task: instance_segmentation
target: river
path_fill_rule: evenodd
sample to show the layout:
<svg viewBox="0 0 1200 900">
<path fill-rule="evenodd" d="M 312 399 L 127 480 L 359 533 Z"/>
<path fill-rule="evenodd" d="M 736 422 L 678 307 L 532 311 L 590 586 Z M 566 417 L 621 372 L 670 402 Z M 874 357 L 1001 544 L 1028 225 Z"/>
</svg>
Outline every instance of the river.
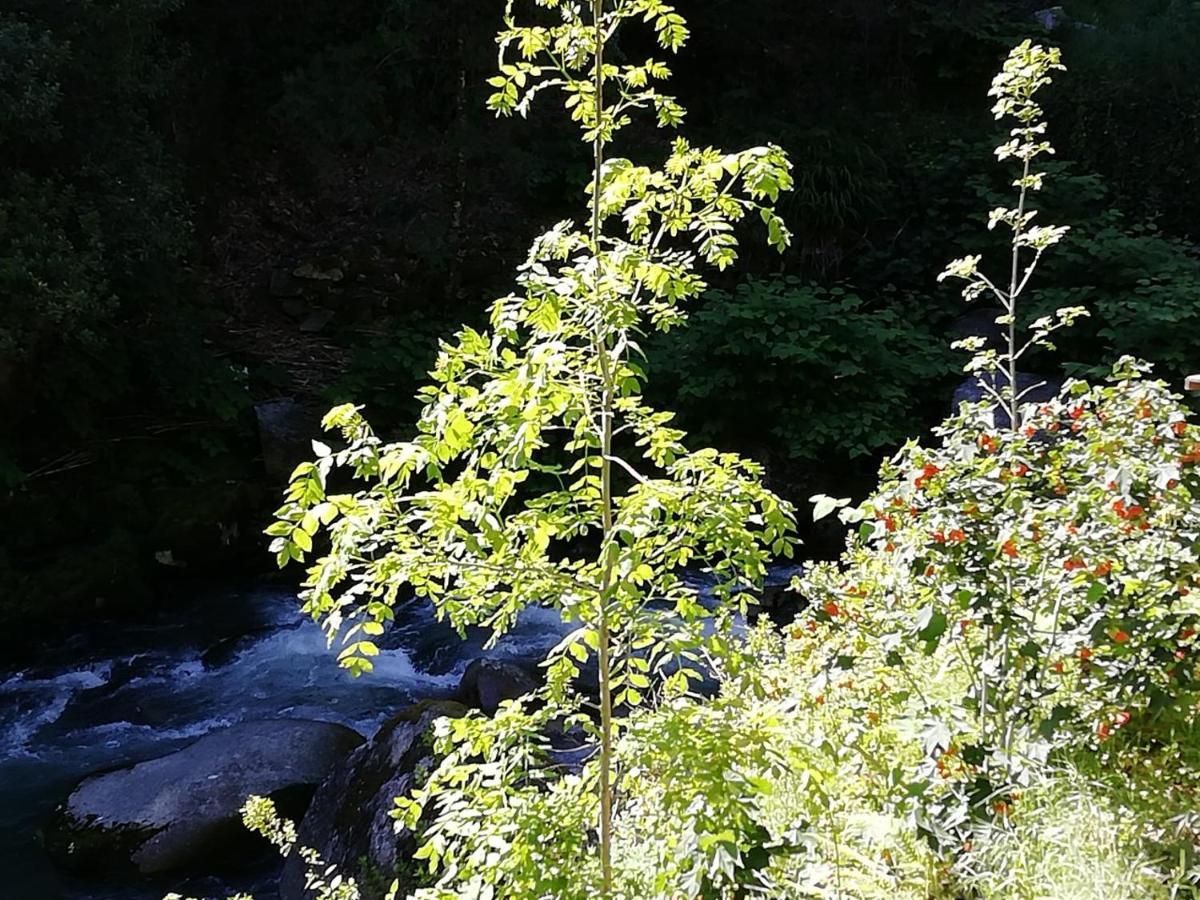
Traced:
<svg viewBox="0 0 1200 900">
<path fill-rule="evenodd" d="M 73 881 L 55 869 L 40 846 L 37 829 L 83 775 L 173 752 L 213 729 L 247 720 L 285 717 L 337 721 L 367 736 L 400 708 L 419 699 L 451 695 L 469 662 L 479 657 L 538 659 L 570 629 L 552 610 L 528 610 L 497 647 L 484 651 L 485 633 L 474 633 L 465 641 L 436 619 L 428 606 L 414 603 L 402 608 L 372 674 L 356 679 L 338 667 L 320 629 L 300 613 L 293 591 L 277 586 L 223 586 L 201 590 L 154 616 L 90 626 L 86 631 L 37 642 L 24 654 L 33 664 L 0 672 L 0 873 L 0 899 L 11 900 L 158 900 L 169 883 L 108 885 Z M 259 900 L 273 896 L 273 871 L 248 873 L 235 882 L 174 882 L 202 896 L 222 896 L 231 889 L 254 889 Z M 786 583 L 792 569 L 773 572 L 772 584 Z"/>
</svg>

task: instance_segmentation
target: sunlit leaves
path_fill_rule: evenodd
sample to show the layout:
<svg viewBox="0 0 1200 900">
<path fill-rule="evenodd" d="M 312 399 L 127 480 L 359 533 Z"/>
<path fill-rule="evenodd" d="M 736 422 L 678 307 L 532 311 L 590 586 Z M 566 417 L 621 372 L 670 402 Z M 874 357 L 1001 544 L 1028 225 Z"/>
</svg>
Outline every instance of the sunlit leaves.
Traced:
<svg viewBox="0 0 1200 900">
<path fill-rule="evenodd" d="M 938 791 L 958 791 L 966 803 L 982 778 L 990 791 L 1007 790 L 1054 747 L 1106 744 L 1095 728 L 1119 712 L 1129 740 L 1152 740 L 1200 696 L 1194 661 L 1197 605 L 1192 599 L 1200 576 L 1199 446 L 1185 409 L 1163 384 L 1145 379 L 1146 366 L 1126 358 L 1117 363 L 1110 383 L 1097 386 L 1068 381 L 1056 399 L 1023 408 L 1019 432 L 991 427 L 983 405 L 965 408 L 941 427 L 937 446 L 910 445 L 882 466 L 879 490 L 859 507 L 863 528 L 850 542 L 841 567 L 817 567 L 799 581 L 814 610 L 812 630 L 797 628 L 800 644 L 826 667 L 827 683 L 842 678 L 843 657 L 855 656 L 853 676 L 901 680 L 931 653 L 948 683 L 964 684 L 962 695 L 911 694 L 902 713 L 939 725 L 957 747 L 974 747 L 979 759 L 960 781 L 938 776 Z M 918 766 L 908 774 L 915 782 L 927 776 Z M 991 814 L 977 806 L 973 815 Z"/>
<path fill-rule="evenodd" d="M 651 58 L 635 65 L 604 65 L 602 73 L 603 85 L 615 95 L 597 119 L 593 62 L 596 50 L 595 30 L 588 19 L 590 4 L 547 3 L 536 0 L 534 5 L 557 11 L 557 20 L 550 24 L 522 24 L 518 19 L 515 2 L 508 3 L 504 29 L 497 38 L 500 49 L 499 73 L 487 82 L 495 89 L 486 105 L 499 115 L 527 114 L 536 96 L 548 89 L 559 89 L 565 96 L 564 105 L 572 121 L 579 125 L 583 139 L 590 142 L 598 135 L 606 142 L 632 121 L 631 111 L 651 108 L 659 127 L 675 128 L 684 120 L 685 110 L 674 98 L 663 95 L 652 85 L 668 78 L 671 70 L 662 62 Z M 658 46 L 674 54 L 683 47 L 689 36 L 685 20 L 673 7 L 658 0 L 619 0 L 604 11 L 602 29 L 609 36 L 628 21 L 639 21 L 651 26 Z"/>
<path fill-rule="evenodd" d="M 777 146 L 730 153 L 677 140 L 660 170 L 619 159 L 602 161 L 590 198 L 597 226 L 586 231 L 563 221 L 536 240 L 518 272 L 515 292 L 494 302 L 488 331 L 465 328 L 441 345 L 413 439 L 391 445 L 379 439 L 355 406 L 338 407 L 324 421 L 344 442 L 339 449 L 314 444 L 318 461 L 297 468 L 271 534 L 279 563 L 315 556 L 302 597 L 352 673 L 368 672 L 397 604 L 413 596 L 431 601 L 438 617 L 462 632 L 477 625 L 498 639 L 531 607 L 552 608 L 579 627 L 546 659 L 547 683 L 537 708 L 523 701 L 503 704 L 495 717 L 469 716 L 438 726 L 440 762 L 425 788 L 399 803 L 397 816 L 412 827 L 427 810 L 433 817 L 419 855 L 438 883 L 420 896 L 582 897 L 594 893 L 596 866 L 589 852 L 598 799 L 598 769 L 613 760 L 590 760 L 579 775 L 564 775 L 550 766 L 545 733 L 552 723 L 598 737 L 577 687 L 584 668 L 601 657 L 611 662 L 596 689 L 621 711 L 650 710 L 666 697 L 681 701 L 706 671 L 735 656 L 728 615 L 711 609 L 681 571 L 698 565 L 712 574 L 716 599 L 745 609 L 747 589 L 762 582 L 771 556 L 790 555 L 795 539 L 793 510 L 762 485 L 762 468 L 733 454 L 688 450 L 671 414 L 652 409 L 643 399 L 638 336 L 682 324 L 687 302 L 705 290 L 698 262 L 724 269 L 738 257 L 737 225 L 752 215 L 766 226 L 768 244 L 783 251 L 791 236 L 770 205 L 792 185 L 791 163 Z M 662 0 L 617 0 L 604 5 L 600 23 L 590 22 L 592 7 L 557 0 L 509 1 L 489 107 L 500 115 L 525 114 L 541 91 L 558 89 L 570 117 L 602 158 L 604 145 L 639 113 L 668 128 L 683 120 L 683 107 L 657 88 L 671 73 L 662 62 L 596 65 L 598 49 L 626 19 L 649 23 L 660 47 L 675 52 L 689 36 L 682 16 Z M 696 837 L 699 855 L 718 868 L 710 883 L 730 881 L 738 864 L 739 835 L 708 828 Z M 534 25 L 518 21 L 518 5 L 536 18 Z M 348 492 L 326 497 L 329 482 Z M 553 835 L 553 854 L 545 853 L 545 835 Z"/>
</svg>

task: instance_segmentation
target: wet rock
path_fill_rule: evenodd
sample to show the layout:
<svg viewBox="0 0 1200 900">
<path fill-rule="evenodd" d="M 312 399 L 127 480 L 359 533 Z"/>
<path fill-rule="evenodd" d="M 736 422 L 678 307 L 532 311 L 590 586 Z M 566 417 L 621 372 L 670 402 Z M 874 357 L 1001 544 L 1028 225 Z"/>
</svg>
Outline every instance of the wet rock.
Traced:
<svg viewBox="0 0 1200 900">
<path fill-rule="evenodd" d="M 382 897 L 392 880 L 412 870 L 411 858 L 416 849 L 416 838 L 406 830 L 397 831 L 390 814 L 396 797 L 411 793 L 421 773 L 433 764 L 428 738 L 433 722 L 440 717 L 460 717 L 467 709 L 457 702 L 428 702 L 413 705 L 383 725 L 375 736 L 336 765 L 316 793 L 298 829 L 298 845 L 318 851 L 326 865 L 335 865 L 340 873 L 354 877 L 368 900 Z M 285 862 L 280 887 L 280 900 L 307 900 L 304 863 L 294 854 Z"/>
<path fill-rule="evenodd" d="M 541 683 L 537 666 L 533 663 L 502 660 L 476 659 L 467 667 L 454 698 L 459 702 L 470 707 L 477 708 L 489 715 L 494 714 L 502 701 L 517 698 L 537 689 Z"/>
<path fill-rule="evenodd" d="M 300 332 L 314 333 L 322 331 L 332 320 L 334 316 L 334 311 L 327 309 L 316 309 L 307 315 L 299 325 Z"/>
<path fill-rule="evenodd" d="M 285 299 L 280 305 L 285 314 L 295 319 L 302 319 L 312 312 L 312 305 L 306 300 L 301 298 Z"/>
<path fill-rule="evenodd" d="M 312 794 L 336 765 L 364 740 L 352 729 L 321 721 L 285 720 L 247 722 L 206 735 L 179 752 L 83 779 L 54 813 L 43 834 L 48 852 L 60 865 L 85 875 L 133 870 L 145 874 L 182 870 L 197 866 L 210 868 L 269 852 L 262 840 L 242 827 L 239 809 L 250 795 L 272 796 L 286 816 L 302 815 Z"/>
</svg>

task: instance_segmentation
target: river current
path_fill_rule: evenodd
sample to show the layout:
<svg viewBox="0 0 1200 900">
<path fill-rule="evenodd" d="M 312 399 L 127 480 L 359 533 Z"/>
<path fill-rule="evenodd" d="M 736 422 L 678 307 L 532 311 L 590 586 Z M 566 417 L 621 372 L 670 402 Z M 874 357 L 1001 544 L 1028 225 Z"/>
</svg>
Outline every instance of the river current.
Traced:
<svg viewBox="0 0 1200 900">
<path fill-rule="evenodd" d="M 34 663 L 0 673 L 0 899 L 11 900 L 158 900 L 165 885 L 79 883 L 55 870 L 41 847 L 37 830 L 78 779 L 92 772 L 172 753 L 210 731 L 242 721 L 285 717 L 322 720 L 348 725 L 368 737 L 397 710 L 419 699 L 451 696 L 469 662 L 480 657 L 527 659 L 540 658 L 571 629 L 551 610 L 528 610 L 496 647 L 484 650 L 487 635 L 480 631 L 463 640 L 421 603 L 401 607 L 373 672 L 358 679 L 339 668 L 320 628 L 301 614 L 293 591 L 272 586 L 223 586 L 201 591 L 153 617 L 91 626 L 85 632 L 47 640 L 22 654 Z M 241 882 L 176 882 L 199 896 L 221 896 L 233 889 L 253 889 L 258 900 L 273 897 L 273 872 L 248 873 Z M 781 568 L 768 582 L 785 583 L 793 570 Z"/>
</svg>

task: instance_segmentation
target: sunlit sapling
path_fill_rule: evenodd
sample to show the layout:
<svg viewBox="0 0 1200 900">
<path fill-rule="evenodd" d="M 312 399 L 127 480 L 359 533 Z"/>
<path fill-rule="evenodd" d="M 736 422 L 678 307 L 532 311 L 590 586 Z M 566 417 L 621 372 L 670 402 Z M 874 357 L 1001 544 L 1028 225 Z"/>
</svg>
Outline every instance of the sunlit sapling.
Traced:
<svg viewBox="0 0 1200 900">
<path fill-rule="evenodd" d="M 660 60 L 618 65 L 605 60 L 605 48 L 629 19 L 649 22 L 662 49 L 676 52 L 689 36 L 682 16 L 660 0 L 595 0 L 589 5 L 535 0 L 544 24 L 521 24 L 510 0 L 499 37 L 500 65 L 489 106 L 501 114 L 526 114 L 535 98 L 555 87 L 594 153 L 588 228 L 562 221 L 535 241 L 518 277 L 519 291 L 494 303 L 489 332 L 465 328 L 441 349 L 414 439 L 393 443 L 378 439 L 355 406 L 339 406 L 324 419 L 348 444 L 337 452 L 316 443 L 317 460 L 297 467 L 271 535 L 279 563 L 305 560 L 319 540 L 330 545 L 308 571 L 303 607 L 344 645 L 339 658 L 354 672 L 366 672 L 402 590 L 432 600 L 438 615 L 460 629 L 481 624 L 499 636 L 530 606 L 554 607 L 580 626 L 550 654 L 545 707 L 503 709 L 493 722 L 477 716 L 442 724 L 442 745 L 449 758 L 414 804 L 402 805 L 410 823 L 434 797 L 438 818 L 422 851 L 446 885 L 489 884 L 506 896 L 559 896 L 557 884 L 610 894 L 616 706 L 641 704 L 659 671 L 666 691 L 684 691 L 699 672 L 694 660 L 721 652 L 724 630 L 705 627 L 706 610 L 681 574 L 685 566 L 701 565 L 715 576 L 718 597 L 744 596 L 735 589 L 761 581 L 772 556 L 791 552 L 794 523 L 790 507 L 762 486 L 760 466 L 731 454 L 687 451 L 670 415 L 644 403 L 637 337 L 644 329 L 667 329 L 685 321 L 684 304 L 705 289 L 697 263 L 726 267 L 737 257 L 736 225 L 750 214 L 762 219 L 771 245 L 784 249 L 790 235 L 769 204 L 792 185 L 788 158 L 774 145 L 730 154 L 677 139 L 663 168 L 654 169 L 605 154 L 611 139 L 641 110 L 651 110 L 662 128 L 680 124 L 684 109 L 656 87 L 671 74 Z M 580 719 L 598 744 L 595 756 L 574 781 L 534 770 L 536 734 L 549 719 L 581 708 L 570 684 L 593 658 L 599 673 L 598 721 Z M 522 837 L 510 800 L 519 795 L 561 842 L 598 826 L 598 872 L 553 872 L 548 860 L 525 859 L 513 848 Z M 526 788 L 541 780 L 571 794 L 580 821 L 568 824 L 566 807 Z M 350 475 L 360 486 L 351 493 L 327 493 Z M 498 853 L 475 853 L 477 841 L 491 842 Z"/>
<path fill-rule="evenodd" d="M 879 489 L 864 504 L 841 515 L 860 526 L 840 564 L 816 567 L 797 582 L 814 612 L 795 635 L 819 673 L 813 691 L 830 705 L 864 703 L 864 697 L 834 689 L 852 668 L 858 680 L 890 685 L 889 717 L 921 737 L 925 760 L 903 779 L 897 794 L 924 828 L 954 843 L 980 814 L 1007 815 L 1015 787 L 1057 748 L 1106 747 L 1114 735 L 1168 742 L 1171 728 L 1192 715 L 1198 689 L 1193 665 L 1200 528 L 1197 442 L 1185 408 L 1163 384 L 1145 379 L 1147 367 L 1128 358 L 1116 363 L 1111 384 L 1095 387 L 1073 380 L 1050 402 L 1023 405 L 1011 374 L 1022 352 L 1077 316 L 1078 310 L 1063 310 L 1056 318 L 1031 323 L 1032 337 L 1019 347 L 1011 327 L 1008 353 L 982 352 L 971 365 L 1009 381 L 986 402 L 965 405 L 937 430 L 938 446 L 909 445 L 882 466 Z M 1025 44 L 1015 49 L 993 91 L 1001 96 L 998 112 L 1023 114 L 1016 144 L 1004 144 L 1000 155 L 1023 157 L 1022 194 L 1041 184 L 1028 162 L 1045 148 L 1031 95 L 1060 64 L 1058 53 Z M 997 211 L 992 220 L 1013 222 L 1015 260 L 1034 254 L 1012 291 L 1000 291 L 978 272 L 978 258 L 957 262 L 950 271 L 968 279 L 968 297 L 989 290 L 1001 297 L 1015 322 L 1018 298 L 1041 254 L 1063 231 L 1030 229 L 1023 202 L 1015 212 Z M 938 660 L 938 684 L 918 683 L 911 673 L 928 667 L 925 655 Z M 822 497 L 817 512 L 827 514 L 841 502 Z M 997 409 L 1010 413 L 1012 426 L 999 427 Z"/>
<path fill-rule="evenodd" d="M 1018 318 L 1018 304 L 1046 250 L 1061 241 L 1069 230 L 1067 226 L 1033 225 L 1038 212 L 1029 208 L 1030 195 L 1041 190 L 1047 174 L 1033 169 L 1037 158 L 1055 153 L 1051 144 L 1045 138 L 1047 127 L 1035 94 L 1051 83 L 1053 71 L 1064 69 L 1059 48 L 1046 49 L 1027 40 L 1012 51 L 988 93 L 997 99 L 992 111 L 997 119 L 1016 119 L 1009 140 L 995 149 L 999 161 L 1014 159 L 1021 164 L 1021 175 L 1013 184 L 1019 193 L 1016 208 L 997 207 L 989 215 L 989 230 L 1003 223 L 1012 233 L 1010 270 L 1003 288 L 980 270 L 981 256 L 973 255 L 953 261 L 938 279 L 965 279 L 964 297 L 969 303 L 985 295 L 999 301 L 1004 313 L 995 322 L 1006 329 L 1004 349 L 985 348 L 985 339 L 972 336 L 954 345 L 977 352 L 966 369 L 977 374 L 984 391 L 995 400 L 1014 433 L 1020 429 L 1019 410 L 1022 399 L 1041 385 L 1020 389 L 1018 373 L 1019 362 L 1035 347 L 1051 348 L 1050 335 L 1088 313 L 1081 307 L 1062 307 L 1052 316 L 1036 319 L 1025 330 Z"/>
<path fill-rule="evenodd" d="M 1021 359 L 1036 346 L 1053 350 L 1050 335 L 1088 313 L 1083 307 L 1060 307 L 1052 317 L 1041 317 L 1023 328 L 1017 307 L 1045 251 L 1061 241 L 1069 230 L 1066 226 L 1033 225 L 1038 212 L 1029 208 L 1030 195 L 1042 189 L 1046 174 L 1033 169 L 1037 158 L 1054 153 L 1036 94 L 1052 83 L 1052 72 L 1065 70 L 1059 48 L 1044 48 L 1027 40 L 1011 51 L 988 94 L 997 99 L 992 112 L 998 120 L 1015 119 L 1008 141 L 995 148 L 998 161 L 1016 160 L 1021 166 L 1021 175 L 1013 184 L 1019 194 L 1016 208 L 997 207 L 989 214 L 989 230 L 1003 223 L 1012 233 L 1007 290 L 1000 288 L 980 270 L 981 256 L 971 256 L 953 261 L 938 279 L 954 278 L 967 281 L 962 295 L 969 302 L 985 294 L 999 301 L 1005 312 L 995 322 L 1006 328 L 1006 348 L 1002 351 L 985 347 L 983 338 L 968 338 L 954 345 L 975 352 L 966 370 L 975 374 L 984 390 L 995 402 L 993 410 L 985 403 L 981 410 L 995 421 L 997 408 L 1008 421 L 1008 439 L 1002 439 L 999 453 L 1008 473 L 1030 468 L 1018 458 L 1017 444 L 1028 424 L 1022 420 L 1022 401 L 1036 386 L 1020 389 L 1019 367 Z M 994 687 L 992 680 L 1007 681 L 1023 668 L 1013 634 L 1032 624 L 1013 619 L 1019 600 L 1012 566 L 1002 566 L 1002 584 L 987 587 L 1003 598 L 1002 608 L 995 611 L 996 639 L 985 641 L 978 674 L 978 711 L 986 739 L 994 739 L 1006 760 L 1012 754 L 1015 722 L 1004 689 Z M 1022 503 L 1011 477 L 1003 482 L 1002 504 L 1006 511 L 1018 508 Z"/>
</svg>

